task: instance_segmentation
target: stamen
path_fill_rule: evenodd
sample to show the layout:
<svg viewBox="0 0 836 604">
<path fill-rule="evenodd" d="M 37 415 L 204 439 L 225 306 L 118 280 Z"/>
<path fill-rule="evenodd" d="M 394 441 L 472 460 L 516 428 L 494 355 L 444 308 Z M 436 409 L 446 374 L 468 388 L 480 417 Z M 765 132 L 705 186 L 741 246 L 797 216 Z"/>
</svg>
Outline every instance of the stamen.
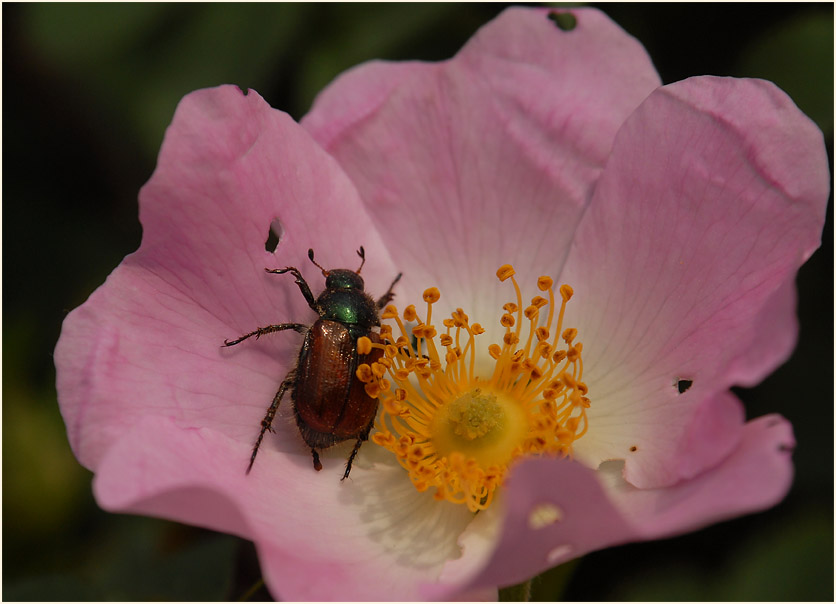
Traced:
<svg viewBox="0 0 836 604">
<path fill-rule="evenodd" d="M 535 296 L 525 308 L 512 265 L 504 265 L 495 273 L 501 282 L 512 280 L 516 301 L 504 304 L 498 321 L 505 331 L 502 342 L 481 346 L 475 339 L 486 331 L 460 308 L 442 321 L 443 331 L 440 336 L 432 322 L 432 307 L 442 296 L 437 288 L 428 288 L 422 295 L 427 305 L 426 320 L 422 319 L 413 305 L 405 308 L 402 320 L 395 306 L 388 306 L 381 317 L 395 323 L 381 328 L 381 344 L 360 337 L 357 350 L 381 349 L 384 353 L 377 363 L 359 365 L 356 373 L 370 395 L 380 399 L 381 409 L 372 441 L 394 453 L 420 492 L 434 487 L 436 499 L 466 504 L 472 512 L 488 508 L 512 461 L 526 455 L 571 456 L 573 443 L 588 430 L 586 410 L 591 404 L 583 377 L 582 348 L 576 329 L 562 326 L 566 305 L 574 292 L 568 284 L 559 287 L 560 303 L 557 314 L 553 279 L 544 276 L 537 279 L 537 287 L 549 297 Z M 482 354 L 494 360 L 493 372 L 476 375 L 476 357 Z M 418 323 L 410 331 L 405 328 L 407 322 Z"/>
</svg>

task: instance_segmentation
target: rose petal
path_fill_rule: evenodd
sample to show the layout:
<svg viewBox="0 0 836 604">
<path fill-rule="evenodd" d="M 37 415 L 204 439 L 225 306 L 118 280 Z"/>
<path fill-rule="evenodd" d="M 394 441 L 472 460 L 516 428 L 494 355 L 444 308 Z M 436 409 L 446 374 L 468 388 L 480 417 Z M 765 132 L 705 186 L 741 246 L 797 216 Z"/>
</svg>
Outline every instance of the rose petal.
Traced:
<svg viewBox="0 0 836 604">
<path fill-rule="evenodd" d="M 594 550 L 635 540 L 669 537 L 735 516 L 768 508 L 784 498 L 792 480 L 793 470 L 790 453 L 794 443 L 791 427 L 782 417 L 771 415 L 746 423 L 740 444 L 732 454 L 713 470 L 671 487 L 645 490 L 636 488 L 622 480 L 620 463 L 612 462 L 600 473 L 568 460 L 529 459 L 515 467 L 506 492 L 507 513 L 499 544 L 490 563 L 467 583 L 466 588 L 493 585 L 511 585 L 547 568 Z M 437 585 L 433 592 L 440 599 L 456 591 Z"/>
<path fill-rule="evenodd" d="M 574 285 L 576 293 L 567 312 L 567 322 L 578 327 L 584 346 L 584 377 L 590 388 L 589 433 L 576 444 L 578 455 L 594 467 L 603 460 L 626 458 L 627 479 L 642 487 L 671 484 L 683 477 L 678 446 L 702 400 L 738 382 L 751 383 L 763 377 L 790 354 L 796 327 L 789 290 L 796 271 L 818 245 L 829 189 L 826 156 L 820 132 L 779 89 L 764 81 L 700 77 L 664 87 L 651 95 L 625 124 L 617 137 L 612 155 L 580 228 L 563 279 Z M 716 462 L 716 458 L 690 459 L 691 472 Z M 681 377 L 694 383 L 683 396 L 675 385 Z M 632 445 L 652 455 L 629 456 Z"/>
<path fill-rule="evenodd" d="M 610 488 L 616 491 L 611 496 L 619 509 L 641 531 L 643 539 L 656 539 L 689 532 L 720 521 L 772 507 L 784 498 L 791 485 L 794 473 L 791 454 L 795 444 L 791 425 L 783 417 L 773 414 L 749 421 L 744 427 L 740 444 L 731 455 L 718 466 L 694 478 L 665 489 L 639 490 L 623 480 L 616 466 L 609 469 Z"/>
<path fill-rule="evenodd" d="M 679 461 L 677 472 L 682 478 L 689 479 L 722 461 L 739 445 L 741 430 L 745 420 L 744 408 L 738 398 L 729 392 L 721 392 L 704 400 L 696 407 L 696 411 L 686 433 L 680 442 L 675 456 Z M 631 456 L 639 455 L 642 451 L 636 450 Z"/>
<path fill-rule="evenodd" d="M 549 11 L 511 8 L 480 30 L 455 58 L 443 63 L 368 64 L 346 72 L 320 94 L 303 124 L 348 172 L 378 224 L 397 264 L 410 267 L 404 278 L 407 292 L 435 285 L 442 291 L 442 316 L 459 305 L 475 316 L 496 315 L 508 293 L 492 286 L 493 274 L 502 263 L 516 263 L 521 282 L 529 287 L 540 274 L 559 271 L 578 220 L 621 122 L 660 83 L 644 49 L 599 11 L 576 9 L 577 28 L 564 32 L 548 18 Z"/>
<path fill-rule="evenodd" d="M 84 305 L 67 316 L 56 350 L 57 384 L 70 441 L 81 463 L 94 470 L 111 443 L 148 413 L 172 417 L 187 427 L 211 427 L 241 441 L 242 455 L 251 446 L 259 422 L 286 371 L 291 367 L 301 340 L 299 334 L 281 334 L 222 351 L 222 342 L 263 325 L 285 321 L 311 322 L 313 315 L 290 275 L 268 275 L 263 269 L 291 264 L 310 267 L 304 250 L 320 241 L 322 262 L 357 265 L 356 248 L 365 244 L 368 262 L 364 273 L 380 292 L 396 273 L 350 183 L 337 166 L 289 116 L 272 109 L 255 93 L 245 95 L 233 86 L 195 92 L 184 98 L 166 135 L 157 170 L 139 195 L 144 234 L 140 250 L 126 259 Z M 270 224 L 277 217 L 285 230 L 276 255 L 263 249 Z M 317 271 L 304 270 L 317 290 Z"/>
<path fill-rule="evenodd" d="M 363 242 L 369 260 L 363 272 L 373 282 L 382 272 L 387 283 L 395 273 L 349 182 L 336 164 L 288 117 L 269 108 L 258 96 L 227 87 L 194 93 L 182 101 L 165 141 L 157 171 L 141 193 L 144 242 L 79 309 L 66 318 L 56 354 L 60 401 L 72 445 L 80 460 L 96 472 L 96 495 L 104 508 L 164 516 L 249 537 L 268 553 L 262 562 L 272 587 L 294 597 L 294 568 L 316 573 L 315 559 L 345 566 L 357 583 L 340 588 L 387 599 L 437 575 L 444 561 L 459 554 L 455 539 L 472 517 L 460 506 L 427 506 L 428 493 L 417 493 L 392 457 L 390 472 L 365 470 L 372 445 L 362 448 L 349 482 L 339 481 L 351 441 L 322 453 L 324 472 L 316 473 L 285 403 L 273 425 L 277 435 L 267 434 L 251 475 L 244 473 L 262 416 L 296 355 L 299 334 L 279 334 L 230 349 L 222 349 L 223 340 L 268 323 L 285 320 L 310 321 L 312 314 L 292 278 L 265 274 L 264 269 L 304 260 L 306 246 L 326 243 L 324 257 L 359 263 L 353 251 Z M 359 487 L 364 472 L 389 479 L 389 485 L 371 485 L 374 497 L 399 499 L 392 491 L 401 488 L 400 509 L 372 503 L 382 514 L 369 517 L 369 497 Z M 263 250 L 270 223 L 279 216 L 285 233 L 276 255 Z M 316 580 L 318 599 L 342 597 L 336 587 Z M 428 534 L 443 533 L 418 545 L 404 515 Z M 369 574 L 392 568 L 388 581 L 370 581 Z M 291 556 L 297 564 L 275 568 Z"/>
<path fill-rule="evenodd" d="M 314 473 L 308 460 L 285 454 L 255 466 L 250 476 L 244 473 L 239 443 L 212 429 L 185 430 L 168 418 L 148 416 L 116 442 L 100 466 L 93 484 L 97 498 L 104 509 L 164 517 L 231 533 L 256 541 L 265 579 L 272 593 L 288 600 L 382 600 L 419 598 L 418 584 L 436 579 L 444 562 L 461 554 L 454 539 L 473 518 L 464 506 L 437 503 L 430 493 L 417 493 L 394 458 L 380 448 L 370 446 L 363 462 L 357 462 L 348 481 L 340 482 L 342 461 L 334 463 L 333 456 L 346 456 L 345 446 L 323 455 L 324 471 Z"/>
</svg>

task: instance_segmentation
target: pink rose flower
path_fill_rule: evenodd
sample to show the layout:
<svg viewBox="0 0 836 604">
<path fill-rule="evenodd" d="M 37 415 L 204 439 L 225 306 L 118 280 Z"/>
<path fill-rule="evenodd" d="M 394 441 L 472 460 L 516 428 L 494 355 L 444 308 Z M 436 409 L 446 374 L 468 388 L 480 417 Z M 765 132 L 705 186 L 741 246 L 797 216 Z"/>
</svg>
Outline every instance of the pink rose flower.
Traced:
<svg viewBox="0 0 836 604">
<path fill-rule="evenodd" d="M 822 135 L 781 90 L 762 80 L 697 77 L 663 87 L 643 47 L 595 9 L 573 9 L 575 28 L 558 28 L 547 10 L 512 8 L 482 28 L 452 60 L 437 64 L 373 62 L 351 69 L 323 91 L 300 126 L 254 93 L 228 86 L 194 92 L 181 101 L 161 149 L 156 170 L 139 195 L 143 242 L 65 322 L 55 353 L 59 399 L 74 454 L 94 473 L 94 496 L 106 510 L 158 516 L 234 534 L 255 541 L 267 585 L 275 596 L 292 600 L 356 600 L 496 597 L 496 587 L 513 584 L 574 557 L 615 544 L 671 536 L 776 504 L 792 483 L 792 428 L 776 414 L 746 421 L 731 385 L 755 385 L 788 357 L 796 341 L 794 274 L 818 246 L 830 184 Z M 222 342 L 268 324 L 316 320 L 290 275 L 268 275 L 264 269 L 297 266 L 317 295 L 324 285 L 305 255 L 311 247 L 325 268 L 359 266 L 358 246 L 364 246 L 366 290 L 379 297 L 400 271 L 394 304 L 410 321 L 427 320 L 427 288 L 436 333 L 420 328 L 435 366 L 417 371 L 403 349 L 391 357 L 372 442 L 362 445 L 348 480 L 340 481 L 352 441 L 321 451 L 323 471 L 315 472 L 286 397 L 249 475 L 244 474 L 261 420 L 282 379 L 296 362 L 301 335 L 281 332 L 224 349 Z M 271 228 L 281 236 L 276 250 L 264 249 Z M 391 310 L 384 322 L 401 335 Z"/>
</svg>

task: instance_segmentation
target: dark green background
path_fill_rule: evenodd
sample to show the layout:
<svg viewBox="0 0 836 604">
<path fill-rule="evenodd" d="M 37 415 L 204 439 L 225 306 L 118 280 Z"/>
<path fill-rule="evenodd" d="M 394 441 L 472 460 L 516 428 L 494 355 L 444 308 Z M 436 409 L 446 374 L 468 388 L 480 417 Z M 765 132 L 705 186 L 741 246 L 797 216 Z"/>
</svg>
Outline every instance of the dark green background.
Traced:
<svg viewBox="0 0 836 604">
<path fill-rule="evenodd" d="M 302 117 L 317 91 L 344 69 L 370 58 L 439 60 L 450 56 L 504 5 L 412 4 L 273 5 L 181 4 L 3 5 L 3 599 L 65 600 L 236 599 L 259 577 L 251 545 L 229 537 L 153 519 L 105 514 L 95 506 L 90 489 L 91 474 L 78 465 L 69 449 L 56 402 L 52 353 L 64 314 L 79 305 L 141 239 L 135 196 L 154 168 L 155 156 L 178 99 L 193 89 L 229 82 L 258 90 L 273 106 Z M 751 417 L 778 410 L 793 422 L 798 440 L 796 481 L 787 499 L 775 509 L 670 540 L 612 548 L 556 570 L 534 583 L 534 598 L 669 600 L 833 600 L 833 261 L 831 205 L 823 246 L 799 274 L 801 340 L 792 359 L 757 388 L 740 392 Z M 785 89 L 824 130 L 831 159 L 833 150 L 833 5 L 603 5 L 603 10 L 644 43 L 666 83 L 701 74 L 766 77 Z"/>
</svg>

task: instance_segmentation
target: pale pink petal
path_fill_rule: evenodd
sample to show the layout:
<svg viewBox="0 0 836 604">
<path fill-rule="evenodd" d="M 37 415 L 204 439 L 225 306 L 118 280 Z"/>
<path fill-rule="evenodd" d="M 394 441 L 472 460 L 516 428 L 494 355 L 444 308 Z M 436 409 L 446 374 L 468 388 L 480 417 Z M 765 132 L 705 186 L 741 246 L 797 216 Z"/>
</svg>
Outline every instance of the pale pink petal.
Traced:
<svg viewBox="0 0 836 604">
<path fill-rule="evenodd" d="M 57 385 L 71 444 L 82 463 L 94 470 L 109 447 L 142 417 L 153 414 L 169 417 L 189 428 L 210 427 L 241 441 L 242 460 L 251 445 L 264 412 L 285 373 L 292 366 L 301 338 L 292 331 L 222 351 L 222 341 L 266 324 L 293 321 L 308 323 L 315 317 L 289 275 L 267 275 L 264 268 L 299 265 L 317 292 L 322 288 L 322 275 L 306 260 L 307 247 L 318 247 L 320 260 L 330 266 L 359 266 L 355 251 L 362 243 L 366 248 L 368 261 L 364 273 L 372 289 L 383 292 L 396 273 L 351 185 L 334 162 L 287 115 L 272 109 L 255 93 L 245 95 L 234 86 L 195 92 L 181 102 L 162 148 L 158 168 L 139 196 L 144 238 L 139 251 L 129 256 L 84 305 L 67 316 L 56 351 Z M 272 221 L 280 219 L 284 236 L 274 255 L 263 248 Z M 269 442 L 262 453 L 268 458 L 273 447 Z"/>
<path fill-rule="evenodd" d="M 620 478 L 620 471 L 614 465 L 609 474 L 611 497 L 621 512 L 630 522 L 639 528 L 643 539 L 655 539 L 689 532 L 720 521 L 772 507 L 783 499 L 791 486 L 794 472 L 791 457 L 795 442 L 791 425 L 783 417 L 773 414 L 750 421 L 744 427 L 740 444 L 731 455 L 718 466 L 694 478 L 668 488 L 643 490 L 634 487 Z"/>
<path fill-rule="evenodd" d="M 679 463 L 676 469 L 678 476 L 689 479 L 721 462 L 739 445 L 741 430 L 745 420 L 745 413 L 742 403 L 730 391 L 722 391 L 701 401 L 698 405 L 687 429 L 680 441 L 675 456 Z M 631 451 L 633 455 L 639 451 Z"/>
<path fill-rule="evenodd" d="M 250 476 L 243 473 L 239 443 L 216 430 L 204 428 L 185 430 L 169 418 L 150 416 L 143 419 L 113 446 L 99 467 L 93 486 L 98 500 L 104 509 L 164 517 L 239 535 L 255 541 L 268 587 L 274 595 L 291 600 L 357 600 L 418 599 L 418 584 L 435 580 L 444 562 L 461 554 L 454 539 L 473 518 L 464 506 L 437 503 L 430 493 L 417 493 L 391 455 L 377 447 L 368 447 L 369 454 L 353 468 L 350 479 L 340 483 L 341 469 L 348 450 L 344 446 L 323 455 L 324 471 L 317 473 L 310 466 L 309 459 L 290 454 L 277 456 L 256 466 Z M 282 426 L 276 438 L 292 444 L 295 440 L 288 426 Z"/>
<path fill-rule="evenodd" d="M 67 317 L 56 351 L 59 397 L 72 445 L 80 460 L 96 472 L 95 493 L 105 509 L 157 515 L 233 533 L 254 540 L 263 554 L 264 572 L 271 589 L 289 599 L 391 598 L 400 593 L 417 597 L 416 584 L 435 578 L 446 560 L 459 554 L 456 537 L 472 519 L 464 506 L 437 505 L 430 493 L 417 493 L 391 455 L 375 462 L 384 451 L 368 444 L 361 450 L 349 481 L 339 482 L 352 442 L 323 452 L 323 472 L 314 472 L 309 449 L 301 443 L 286 400 L 274 424 L 277 434 L 267 434 L 251 474 L 244 473 L 263 416 L 280 382 L 294 362 L 301 337 L 294 332 L 277 334 L 227 349 L 222 342 L 261 325 L 288 320 L 310 322 L 313 317 L 291 276 L 266 274 L 264 268 L 298 264 L 318 293 L 322 280 L 318 270 L 309 271 L 305 250 L 311 245 L 326 265 L 358 266 L 355 250 L 363 243 L 369 259 L 362 273 L 381 294 L 395 272 L 350 183 L 333 160 L 284 114 L 271 109 L 257 96 L 230 87 L 193 93 L 181 103 L 162 149 L 158 169 L 141 194 L 141 212 L 145 235 L 141 249 L 127 259 L 85 303 Z M 276 217 L 283 223 L 283 239 L 274 255 L 263 249 L 269 226 Z M 312 579 L 323 566 L 352 577 L 353 583 L 330 583 Z M 385 580 L 370 580 L 379 572 L 387 572 Z"/>
<path fill-rule="evenodd" d="M 660 82 L 643 47 L 600 12 L 589 9 L 576 9 L 577 28 L 563 32 L 548 16 L 550 11 L 510 8 L 480 30 L 452 60 L 442 63 L 367 64 L 345 73 L 321 93 L 303 124 L 348 172 L 379 227 L 396 264 L 410 267 L 404 278 L 407 292 L 435 285 L 442 290 L 441 308 L 460 306 L 482 317 L 482 309 L 496 314 L 509 293 L 494 287 L 493 276 L 500 264 L 515 263 L 526 287 L 543 273 L 557 274 L 562 265 L 576 224 L 609 151 L 616 131 L 625 118 Z"/>
<path fill-rule="evenodd" d="M 714 463 L 735 444 L 735 429 L 724 429 L 706 458 L 694 455 L 683 461 L 682 442 L 702 401 L 734 384 L 758 381 L 791 353 L 796 328 L 791 288 L 797 269 L 818 246 L 830 184 L 822 134 L 777 87 L 764 81 L 700 77 L 659 89 L 629 118 L 616 139 L 612 155 L 579 229 L 562 279 L 576 288 L 566 321 L 579 329 L 584 346 L 584 377 L 590 388 L 589 433 L 575 444 L 578 456 L 592 466 L 609 459 L 626 459 L 626 478 L 638 487 L 668 485 Z M 694 381 L 690 389 L 681 395 L 675 385 L 680 378 Z"/>
<path fill-rule="evenodd" d="M 791 451 L 794 445 L 791 427 L 782 417 L 772 415 L 746 423 L 738 448 L 715 469 L 671 487 L 645 490 L 635 488 L 621 479 L 621 464 L 613 462 L 600 473 L 568 460 L 529 459 L 515 467 L 506 492 L 507 515 L 498 546 L 490 563 L 467 583 L 467 588 L 491 585 L 509 585 L 526 579 L 533 574 L 594 550 L 636 540 L 669 537 L 739 515 L 762 510 L 774 505 L 784 497 L 792 481 Z M 429 588 L 433 595 L 443 598 L 455 592 L 456 588 L 437 585 Z"/>
</svg>

